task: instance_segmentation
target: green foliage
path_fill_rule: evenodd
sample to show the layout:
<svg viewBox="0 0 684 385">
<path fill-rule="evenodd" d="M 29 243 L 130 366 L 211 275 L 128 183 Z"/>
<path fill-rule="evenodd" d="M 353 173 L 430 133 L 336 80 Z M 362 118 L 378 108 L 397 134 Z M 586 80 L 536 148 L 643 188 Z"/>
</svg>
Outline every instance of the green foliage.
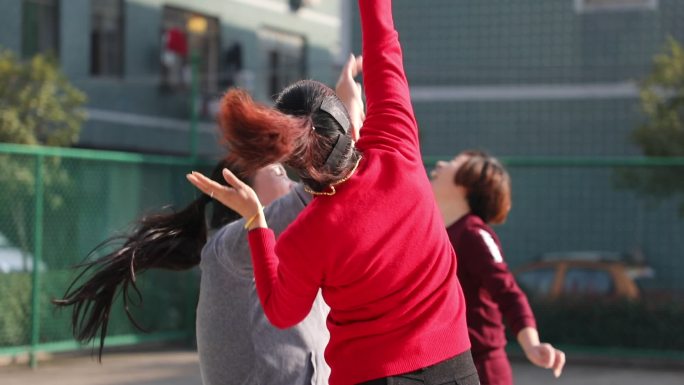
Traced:
<svg viewBox="0 0 684 385">
<path fill-rule="evenodd" d="M 667 47 L 664 53 L 657 55 L 654 60 L 654 68 L 652 72 L 641 84 L 640 88 L 641 108 L 648 118 L 647 122 L 634 131 L 633 138 L 640 145 L 647 156 L 684 156 L 684 47 L 671 37 L 667 43 Z"/>
<path fill-rule="evenodd" d="M 21 61 L 9 50 L 0 50 L 0 142 L 5 142 L 30 145 L 69 146 L 77 142 L 85 115 L 83 108 L 86 98 L 85 94 L 74 87 L 60 70 L 56 61 L 51 56 L 37 55 L 27 61 Z M 32 221 L 31 213 L 36 181 L 36 158 L 22 156 L 0 155 L 0 217 L 10 219 L 0 222 L 0 230 L 13 242 L 25 250 L 30 250 L 30 225 Z M 68 173 L 61 165 L 61 160 L 56 157 L 44 158 L 43 184 L 46 190 L 45 199 L 47 213 L 63 206 L 65 197 L 64 192 L 71 182 Z"/>
<path fill-rule="evenodd" d="M 671 37 L 667 42 L 664 52 L 655 56 L 653 70 L 640 84 L 640 93 L 641 109 L 646 118 L 645 122 L 633 131 L 632 138 L 647 157 L 684 157 L 684 47 Z M 620 172 L 617 176 L 617 186 L 633 190 L 644 196 L 662 200 L 682 195 L 684 191 L 684 178 L 681 177 L 684 172 L 683 168 L 674 166 L 645 169 L 636 169 Z M 684 201 L 680 205 L 680 211 L 684 216 Z"/>
<path fill-rule="evenodd" d="M 27 62 L 20 62 L 13 53 L 5 50 L 0 52 L 0 142 L 5 142 L 34 145 L 69 146 L 77 141 L 85 115 L 82 107 L 86 100 L 85 94 L 73 87 L 59 69 L 55 60 L 49 56 L 37 55 Z"/>
<path fill-rule="evenodd" d="M 132 310 L 137 321 L 151 333 L 167 332 L 189 330 L 194 326 L 194 314 L 192 310 L 196 308 L 196 300 L 198 296 L 198 275 L 196 271 L 182 272 L 150 271 L 140 276 L 139 287 L 145 300 L 141 306 L 133 306 Z M 7 274 L 0 274 L 0 337 L 0 347 L 21 346 L 30 344 L 32 279 L 31 273 L 16 272 Z M 73 269 L 47 271 L 42 274 L 39 302 L 40 343 L 68 341 L 73 339 L 71 326 L 71 309 L 58 309 L 51 305 L 50 300 L 62 296 L 67 286 L 77 273 Z M 135 334 L 143 334 L 130 323 L 125 314 L 120 296 L 114 305 L 110 320 L 108 336 Z"/>
<path fill-rule="evenodd" d="M 30 329 L 31 273 L 11 273 L 9 274 L 0 274 L 0 317 L 0 347 L 5 346 L 16 346 L 29 344 L 30 338 Z"/>
</svg>

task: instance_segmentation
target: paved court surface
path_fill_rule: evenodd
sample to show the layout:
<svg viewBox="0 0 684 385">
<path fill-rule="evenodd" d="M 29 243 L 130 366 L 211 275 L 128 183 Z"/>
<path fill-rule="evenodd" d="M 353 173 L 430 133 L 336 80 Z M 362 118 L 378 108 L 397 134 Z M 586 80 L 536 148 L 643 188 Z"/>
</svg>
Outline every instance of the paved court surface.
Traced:
<svg viewBox="0 0 684 385">
<path fill-rule="evenodd" d="M 139 352 L 124 351 L 106 354 L 102 366 L 88 356 L 57 356 L 41 364 L 38 370 L 33 371 L 22 365 L 0 367 L 0 385 L 170 385 L 201 385 L 196 353 L 189 350 L 175 349 Z M 684 368 L 655 369 L 643 368 L 621 365 L 605 365 L 601 366 L 569 362 L 561 379 L 554 380 L 550 372 L 533 367 L 525 362 L 516 360 L 513 365 L 517 385 L 575 385 L 642 385 L 647 384 L 670 385 L 684 385 Z"/>
<path fill-rule="evenodd" d="M 195 352 L 184 350 L 173 350 L 171 351 L 122 352 L 105 354 L 102 364 L 98 364 L 96 360 L 86 355 L 63 357 L 56 357 L 46 362 L 41 362 L 37 370 L 32 370 L 23 365 L 0 368 L 0 385 L 133 385 L 201 385 L 197 356 Z"/>
<path fill-rule="evenodd" d="M 550 372 L 533 366 L 524 361 L 514 361 L 513 366 L 515 380 L 517 385 L 540 385 L 544 384 L 557 385 L 644 385 L 652 384 L 665 385 L 684 385 L 684 369 L 655 369 L 606 365 L 602 366 L 568 363 L 561 378 L 555 379 Z"/>
</svg>

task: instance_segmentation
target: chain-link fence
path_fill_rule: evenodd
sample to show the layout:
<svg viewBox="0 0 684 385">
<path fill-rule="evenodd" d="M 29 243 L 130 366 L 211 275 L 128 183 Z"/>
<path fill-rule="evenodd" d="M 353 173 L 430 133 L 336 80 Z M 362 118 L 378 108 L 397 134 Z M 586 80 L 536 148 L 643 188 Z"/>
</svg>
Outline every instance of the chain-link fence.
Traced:
<svg viewBox="0 0 684 385">
<path fill-rule="evenodd" d="M 513 184 L 513 208 L 507 223 L 495 229 L 501 236 L 506 258 L 516 275 L 518 282 L 529 295 L 538 321 L 541 335 L 547 340 L 571 349 L 607 351 L 656 357 L 684 359 L 684 337 L 677 333 L 684 318 L 684 223 L 684 195 L 681 190 L 673 190 L 673 186 L 681 185 L 684 174 L 684 159 L 537 159 L 510 158 L 508 162 Z M 661 196 L 655 196 L 654 191 L 662 192 Z"/>
<path fill-rule="evenodd" d="M 158 210 L 167 205 L 178 207 L 190 201 L 195 193 L 184 178 L 185 173 L 199 166 L 186 158 L 157 157 L 134 154 L 48 148 L 35 148 L 3 144 L 0 148 L 0 275 L 0 355 L 15 355 L 29 352 L 71 350 L 79 347 L 72 339 L 70 323 L 70 311 L 56 310 L 49 301 L 63 296 L 68 285 L 77 275 L 73 266 L 83 261 L 92 249 L 105 239 L 129 229 L 131 223 L 143 213 Z M 131 310 L 139 323 L 151 333 L 145 334 L 134 328 L 128 320 L 120 303 L 116 303 L 110 319 L 107 346 L 146 340 L 190 339 L 194 337 L 194 315 L 199 277 L 198 271 L 178 272 L 151 271 L 143 274 L 136 280 L 145 302 Z"/>
<path fill-rule="evenodd" d="M 675 333 L 684 317 L 684 285 L 679 277 L 684 275 L 684 221 L 681 196 L 671 192 L 655 198 L 651 191 L 671 191 L 684 174 L 684 159 L 588 158 L 503 158 L 513 178 L 513 209 L 506 225 L 498 227 L 507 260 L 533 301 L 542 336 L 554 343 L 586 349 L 606 348 L 679 357 L 684 353 L 684 338 Z M 55 311 L 49 300 L 60 297 L 76 274 L 72 266 L 80 262 L 101 241 L 128 228 L 134 218 L 167 205 L 184 206 L 195 194 L 183 177 L 186 172 L 198 166 L 185 158 L 170 158 L 80 150 L 38 149 L 3 144 L 0 149 L 3 167 L 0 172 L 0 310 L 0 356 L 42 351 L 60 351 L 80 348 L 72 339 L 68 311 Z M 148 340 L 192 339 L 199 276 L 196 271 L 178 272 L 150 271 L 137 280 L 145 300 L 141 307 L 132 310 L 149 335 L 134 329 L 119 305 L 114 307 L 106 345 L 127 344 Z M 439 157 L 427 157 L 428 168 Z"/>
</svg>

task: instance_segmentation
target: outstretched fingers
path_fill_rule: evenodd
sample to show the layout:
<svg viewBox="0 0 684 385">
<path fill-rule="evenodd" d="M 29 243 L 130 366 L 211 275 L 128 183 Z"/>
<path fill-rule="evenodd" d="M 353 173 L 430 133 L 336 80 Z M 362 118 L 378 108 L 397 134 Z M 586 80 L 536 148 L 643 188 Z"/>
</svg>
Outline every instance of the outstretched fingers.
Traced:
<svg viewBox="0 0 684 385">
<path fill-rule="evenodd" d="M 204 193 L 213 197 L 215 197 L 218 192 L 225 189 L 225 190 L 229 189 L 225 186 L 223 186 L 216 182 L 208 178 L 202 174 L 194 171 L 186 175 L 186 178 L 196 187 Z"/>
<path fill-rule="evenodd" d="M 192 173 L 186 175 L 187 180 L 204 193 L 217 200 L 226 206 L 240 213 L 239 207 L 236 203 L 236 197 L 237 193 L 235 189 L 231 187 L 222 185 L 198 172 L 193 171 Z"/>
<path fill-rule="evenodd" d="M 536 347 L 536 351 L 534 359 L 530 359 L 537 365 L 552 370 L 554 376 L 558 378 L 561 374 L 566 361 L 565 353 L 555 348 L 551 345 L 547 343 L 543 343 Z"/>
<path fill-rule="evenodd" d="M 352 77 L 356 78 L 355 77 L 362 72 L 363 65 L 363 57 L 360 55 L 355 57 L 354 62 L 354 67 L 352 70 Z"/>
<path fill-rule="evenodd" d="M 561 350 L 555 349 L 553 368 L 553 373 L 556 378 L 560 377 L 561 374 L 566 361 L 565 353 Z"/>
<path fill-rule="evenodd" d="M 362 72 L 362 64 L 363 60 L 361 55 L 357 56 L 351 54 L 344 66 L 341 74 L 351 77 L 352 79 Z"/>
<path fill-rule="evenodd" d="M 233 173 L 224 168 L 222 175 L 230 186 L 225 186 L 205 176 L 198 172 L 193 172 L 186 175 L 187 180 L 203 192 L 244 217 L 249 218 L 261 210 L 261 204 L 256 194 L 252 188 L 236 177 Z"/>
<path fill-rule="evenodd" d="M 234 175 L 229 169 L 225 168 L 222 170 L 222 174 L 227 183 L 235 189 L 244 189 L 247 185 Z"/>
<path fill-rule="evenodd" d="M 356 62 L 356 57 L 352 54 L 350 54 L 342 69 L 340 78 L 345 77 L 343 76 L 348 76 L 352 78 L 357 75 L 356 74 L 357 69 Z"/>
</svg>

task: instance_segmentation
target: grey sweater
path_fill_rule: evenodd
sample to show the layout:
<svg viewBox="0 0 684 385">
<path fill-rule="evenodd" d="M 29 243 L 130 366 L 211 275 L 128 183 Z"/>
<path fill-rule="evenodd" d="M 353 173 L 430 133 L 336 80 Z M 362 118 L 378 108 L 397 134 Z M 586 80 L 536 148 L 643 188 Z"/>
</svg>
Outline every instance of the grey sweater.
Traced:
<svg viewBox="0 0 684 385">
<path fill-rule="evenodd" d="M 196 326 L 198 348 L 203 385 L 324 385 L 328 383 L 329 369 L 323 358 L 323 352 L 329 338 L 325 323 L 328 309 L 319 294 L 308 317 L 298 325 L 285 330 L 278 330 L 270 324 L 263 313 L 255 288 L 250 252 L 243 220 L 239 220 L 223 227 L 210 237 L 202 252 L 200 267 L 202 272 Z M 270 226 L 278 236 L 293 221 L 311 199 L 299 184 L 290 193 L 269 205 L 264 211 Z"/>
</svg>

